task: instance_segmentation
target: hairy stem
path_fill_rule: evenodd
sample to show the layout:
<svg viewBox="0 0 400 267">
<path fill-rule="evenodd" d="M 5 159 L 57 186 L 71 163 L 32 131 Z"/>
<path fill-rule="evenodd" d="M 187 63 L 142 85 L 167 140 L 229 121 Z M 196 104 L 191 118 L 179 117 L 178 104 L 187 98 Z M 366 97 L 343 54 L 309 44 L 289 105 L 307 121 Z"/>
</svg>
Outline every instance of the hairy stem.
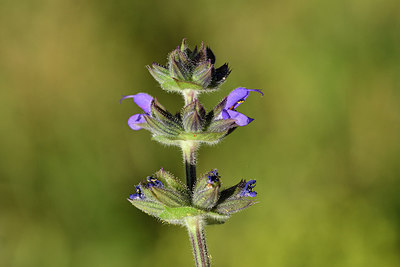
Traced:
<svg viewBox="0 0 400 267">
<path fill-rule="evenodd" d="M 197 267 L 209 267 L 210 265 L 209 257 L 204 232 L 203 223 L 199 217 L 187 217 L 186 220 L 186 226 L 188 230 L 189 235 L 193 250 L 194 259 Z"/>
<path fill-rule="evenodd" d="M 198 94 L 196 90 L 186 89 L 184 91 L 183 89 L 183 94 L 185 101 L 185 106 L 191 103 L 197 98 L 197 94 Z"/>
<path fill-rule="evenodd" d="M 193 189 L 193 185 L 195 184 L 196 180 L 196 154 L 198 146 L 199 145 L 195 143 L 197 142 L 189 141 L 182 141 L 181 146 L 182 149 L 185 166 L 186 172 L 186 180 L 187 186 L 191 192 Z"/>
</svg>

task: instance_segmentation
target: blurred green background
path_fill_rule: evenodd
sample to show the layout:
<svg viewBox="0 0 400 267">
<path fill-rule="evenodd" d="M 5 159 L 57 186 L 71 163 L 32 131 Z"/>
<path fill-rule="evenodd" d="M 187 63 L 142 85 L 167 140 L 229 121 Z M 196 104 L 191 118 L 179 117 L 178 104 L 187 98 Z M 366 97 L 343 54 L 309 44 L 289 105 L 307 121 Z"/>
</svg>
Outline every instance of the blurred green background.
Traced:
<svg viewBox="0 0 400 267">
<path fill-rule="evenodd" d="M 148 131 L 131 131 L 125 121 L 140 110 L 131 102 L 117 103 L 122 95 L 146 92 L 155 96 L 172 112 L 178 111 L 183 103 L 180 96 L 163 92 L 144 67 L 153 62 L 165 63 L 167 54 L 186 37 L 192 47 L 204 40 L 216 54 L 218 66 L 228 61 L 233 70 L 228 80 L 218 92 L 200 97 L 208 109 L 236 87 L 263 88 L 265 96 L 252 95 L 239 110 L 257 120 L 236 131 L 218 146 L 200 148 L 198 172 L 218 168 L 226 187 L 243 178 L 256 178 L 260 204 L 236 215 L 224 225 L 207 227 L 209 248 L 214 266 L 341 266 L 400 266 L 400 5 L 398 0 L 278 1 L 235 0 L 197 1 L 62 0 L 4 0 L 0 5 L 0 266 L 100 266 L 192 266 L 193 262 L 187 233 L 183 228 L 161 224 L 133 207 L 126 200 L 136 183 L 162 167 L 183 178 L 184 174 L 180 152 L 177 148 L 162 146 L 151 140 Z"/>
</svg>

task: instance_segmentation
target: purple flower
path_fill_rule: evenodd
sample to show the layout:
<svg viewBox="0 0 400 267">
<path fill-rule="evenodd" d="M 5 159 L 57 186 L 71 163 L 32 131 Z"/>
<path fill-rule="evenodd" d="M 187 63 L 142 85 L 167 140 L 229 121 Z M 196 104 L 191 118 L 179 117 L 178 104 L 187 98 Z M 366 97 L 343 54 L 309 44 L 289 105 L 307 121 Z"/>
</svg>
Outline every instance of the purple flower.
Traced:
<svg viewBox="0 0 400 267">
<path fill-rule="evenodd" d="M 236 108 L 245 101 L 248 96 L 250 91 L 258 92 L 259 93 L 263 95 L 264 94 L 260 91 L 262 90 L 252 89 L 247 89 L 243 87 L 239 87 L 232 91 L 227 97 L 226 103 L 218 119 L 233 119 L 238 126 L 244 126 L 248 124 L 252 121 L 254 120 L 241 113 L 236 111 Z"/>
<path fill-rule="evenodd" d="M 212 171 L 211 171 L 208 176 L 208 184 L 213 184 L 219 181 L 219 177 L 220 177 L 218 174 L 217 169 L 216 169 Z"/>
<path fill-rule="evenodd" d="M 256 185 L 256 180 L 251 180 L 247 182 L 244 187 L 240 193 L 240 196 L 243 197 L 254 197 L 258 194 L 252 190 Z"/>
<path fill-rule="evenodd" d="M 164 186 L 162 182 L 156 178 L 149 176 L 148 175 L 147 180 L 148 182 L 146 186 L 148 187 L 146 188 L 154 187 L 163 188 Z"/>
<path fill-rule="evenodd" d="M 139 184 L 137 187 L 136 185 L 136 193 L 129 195 L 129 199 L 134 200 L 136 200 L 143 199 L 144 195 L 143 195 Z"/>
<path fill-rule="evenodd" d="M 120 102 L 125 99 L 129 98 L 133 98 L 133 101 L 146 113 L 144 114 L 136 114 L 132 116 L 128 119 L 128 125 L 134 130 L 139 130 L 143 128 L 137 124 L 146 123 L 146 121 L 144 115 L 150 115 L 151 105 L 153 101 L 153 97 L 145 93 L 137 93 L 139 94 L 124 96 L 120 101 Z"/>
</svg>

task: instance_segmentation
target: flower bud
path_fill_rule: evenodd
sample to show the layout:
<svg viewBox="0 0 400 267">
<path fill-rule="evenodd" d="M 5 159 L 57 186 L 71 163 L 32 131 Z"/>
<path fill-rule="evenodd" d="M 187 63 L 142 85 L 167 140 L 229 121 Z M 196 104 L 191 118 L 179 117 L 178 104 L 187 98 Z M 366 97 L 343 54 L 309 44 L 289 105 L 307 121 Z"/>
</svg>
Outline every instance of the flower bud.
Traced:
<svg viewBox="0 0 400 267">
<path fill-rule="evenodd" d="M 212 79 L 213 67 L 213 65 L 210 60 L 200 63 L 193 71 L 192 79 L 193 81 L 199 84 L 204 88 L 207 88 L 210 83 Z"/>
<path fill-rule="evenodd" d="M 168 57 L 168 66 L 163 66 L 159 64 L 155 63 L 147 67 L 152 76 L 158 81 L 163 89 L 169 91 L 176 91 L 181 92 L 184 90 L 194 90 L 200 92 L 206 90 L 213 90 L 218 88 L 226 79 L 230 73 L 230 70 L 227 63 L 218 68 L 214 68 L 215 56 L 209 47 L 205 47 L 204 42 L 199 49 L 195 48 L 192 52 L 188 47 L 184 38 L 181 45 L 181 46 L 171 52 Z"/>
<path fill-rule="evenodd" d="M 147 196 L 148 195 L 153 199 L 169 207 L 177 207 L 187 205 L 188 203 L 187 199 L 174 190 L 170 188 L 166 188 L 162 182 L 153 176 L 147 177 L 147 182 L 142 188 L 143 193 Z"/>
<path fill-rule="evenodd" d="M 143 193 L 141 187 L 141 185 L 137 185 L 139 186 L 136 186 L 136 193 L 130 195 L 128 199 L 131 203 L 133 205 L 137 208 L 148 214 L 152 216 L 158 217 L 163 211 L 164 210 L 164 206 L 160 203 L 155 201 L 151 198 L 147 198 Z"/>
<path fill-rule="evenodd" d="M 215 209 L 215 212 L 226 215 L 230 215 L 234 213 L 238 212 L 250 206 L 255 204 L 256 202 L 246 197 L 254 197 L 258 194 L 252 190 L 255 186 L 256 182 L 255 180 L 251 180 L 247 182 L 243 180 L 236 185 L 232 187 L 222 191 L 219 199 L 218 204 Z"/>
<path fill-rule="evenodd" d="M 187 186 L 182 183 L 179 179 L 173 176 L 170 172 L 166 171 L 162 168 L 159 171 L 154 174 L 154 178 L 155 177 L 161 180 L 165 180 L 169 187 L 170 188 L 180 193 L 185 194 L 186 198 L 188 198 L 187 194 L 188 192 Z"/>
<path fill-rule="evenodd" d="M 209 210 L 213 208 L 217 202 L 219 197 L 219 191 L 221 184 L 217 170 L 211 171 L 199 179 L 198 180 L 195 185 L 194 188 L 192 201 L 193 205 L 199 208 Z"/>
<path fill-rule="evenodd" d="M 178 47 L 176 50 L 172 51 L 169 55 L 169 69 L 171 77 L 178 80 L 186 80 L 190 77 L 189 60 L 187 57 L 187 55 L 182 52 Z"/>
</svg>

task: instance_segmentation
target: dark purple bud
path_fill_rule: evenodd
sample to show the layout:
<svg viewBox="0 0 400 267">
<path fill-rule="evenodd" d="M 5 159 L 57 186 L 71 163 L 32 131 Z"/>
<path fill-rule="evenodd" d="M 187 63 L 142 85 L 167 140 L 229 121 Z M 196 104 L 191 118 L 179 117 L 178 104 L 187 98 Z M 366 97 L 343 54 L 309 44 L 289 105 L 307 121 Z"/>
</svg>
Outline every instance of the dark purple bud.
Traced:
<svg viewBox="0 0 400 267">
<path fill-rule="evenodd" d="M 247 182 L 244 187 L 240 194 L 240 196 L 245 197 L 254 197 L 258 194 L 252 190 L 256 185 L 256 180 L 251 180 Z"/>
<path fill-rule="evenodd" d="M 207 177 L 208 177 L 208 182 L 209 184 L 213 184 L 217 182 L 219 182 L 220 175 L 219 177 L 218 173 L 216 168 L 215 170 L 211 171 Z"/>
<path fill-rule="evenodd" d="M 211 49 L 208 46 L 206 49 L 206 57 L 209 61 L 210 59 L 211 64 L 214 64 L 215 62 L 215 56 Z"/>
<path fill-rule="evenodd" d="M 213 68 L 212 75 L 212 79 L 209 85 L 209 87 L 214 88 L 212 87 L 217 87 L 226 81 L 226 79 L 229 75 L 231 72 L 227 63 L 225 63 L 225 64 L 218 68 L 217 69 Z"/>
<path fill-rule="evenodd" d="M 147 188 L 153 187 L 162 188 L 164 187 L 163 183 L 159 180 L 158 179 L 151 176 L 148 176 L 147 179 L 148 183 L 146 184 Z"/>
<path fill-rule="evenodd" d="M 145 198 L 144 197 L 144 195 L 143 195 L 139 184 L 137 187 L 136 185 L 136 193 L 129 195 L 129 199 L 133 200 L 137 200 Z"/>
<path fill-rule="evenodd" d="M 200 49 L 197 49 L 197 45 L 191 56 L 192 61 L 195 63 L 196 63 L 208 60 L 207 59 L 206 50 L 204 43 L 202 41 Z"/>
</svg>

